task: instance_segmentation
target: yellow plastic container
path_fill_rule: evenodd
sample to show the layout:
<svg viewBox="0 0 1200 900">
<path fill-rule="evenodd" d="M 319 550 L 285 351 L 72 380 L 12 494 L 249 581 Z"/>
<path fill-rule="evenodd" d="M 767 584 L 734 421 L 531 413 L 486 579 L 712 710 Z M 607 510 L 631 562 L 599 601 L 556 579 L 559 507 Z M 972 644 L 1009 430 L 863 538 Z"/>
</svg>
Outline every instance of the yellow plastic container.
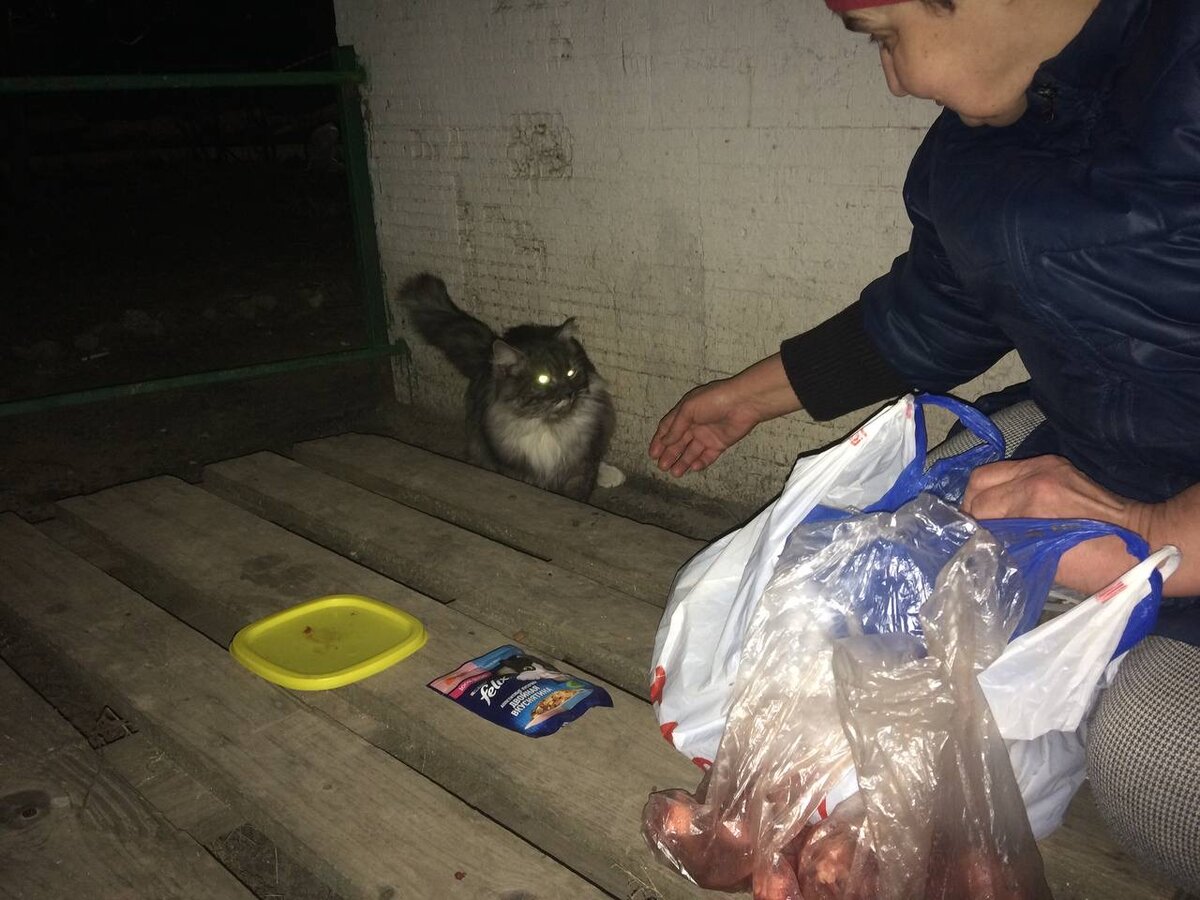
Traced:
<svg viewBox="0 0 1200 900">
<path fill-rule="evenodd" d="M 426 643 L 427 633 L 422 623 L 411 615 L 382 602 L 359 595 L 332 595 L 311 600 L 278 612 L 242 628 L 231 642 L 230 652 L 237 661 L 266 680 L 296 690 L 326 690 L 349 684 L 380 672 L 420 649 Z"/>
</svg>

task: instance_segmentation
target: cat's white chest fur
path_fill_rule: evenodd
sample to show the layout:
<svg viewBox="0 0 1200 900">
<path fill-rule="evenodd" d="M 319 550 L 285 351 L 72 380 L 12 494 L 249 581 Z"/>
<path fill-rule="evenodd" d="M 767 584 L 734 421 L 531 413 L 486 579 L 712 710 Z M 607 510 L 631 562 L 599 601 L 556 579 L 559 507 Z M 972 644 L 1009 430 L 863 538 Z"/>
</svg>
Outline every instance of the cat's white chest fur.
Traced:
<svg viewBox="0 0 1200 900">
<path fill-rule="evenodd" d="M 509 447 L 515 447 L 531 468 L 541 477 L 548 477 L 563 467 L 567 461 L 569 448 L 564 440 L 566 431 L 573 430 L 529 419 L 512 418 L 506 423 L 505 434 Z"/>
<path fill-rule="evenodd" d="M 576 464 L 586 449 L 602 409 L 591 397 L 580 397 L 575 407 L 566 417 L 552 421 L 519 415 L 502 404 L 497 404 L 488 411 L 488 424 L 510 453 L 516 451 L 539 479 L 552 479 L 556 474 Z"/>
</svg>

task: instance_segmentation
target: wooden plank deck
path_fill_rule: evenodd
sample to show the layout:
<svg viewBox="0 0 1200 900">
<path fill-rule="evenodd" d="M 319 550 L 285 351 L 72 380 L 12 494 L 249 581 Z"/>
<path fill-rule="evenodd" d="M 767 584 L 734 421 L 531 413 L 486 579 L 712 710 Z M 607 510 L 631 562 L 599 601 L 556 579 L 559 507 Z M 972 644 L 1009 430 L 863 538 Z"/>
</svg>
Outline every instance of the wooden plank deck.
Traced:
<svg viewBox="0 0 1200 900">
<path fill-rule="evenodd" d="M 114 774 L 78 732 L 4 664 L 0 662 L 0 715 L 4 724 L 0 737 L 0 881 L 5 897 L 98 897 L 149 898 L 196 895 L 222 900 L 252 900 L 253 895 L 183 832 L 177 830 L 136 791 Z"/>
<path fill-rule="evenodd" d="M 640 697 L 648 697 L 649 665 L 662 608 L 600 584 L 573 571 L 511 549 L 492 540 L 269 452 L 208 466 L 203 483 L 209 490 L 259 515 L 407 585 L 544 652 L 583 668 Z"/>
<path fill-rule="evenodd" d="M 610 685 L 614 709 L 594 710 L 551 739 L 534 740 L 500 729 L 424 687 L 433 679 L 512 639 L 469 617 L 202 490 L 170 478 L 156 478 L 60 503 L 64 519 L 86 530 L 123 561 L 118 577 L 224 646 L 243 624 L 304 599 L 336 592 L 362 593 L 392 603 L 422 619 L 430 633 L 429 642 L 418 654 L 375 677 L 339 690 L 352 704 L 389 726 L 383 738 L 390 753 L 620 897 L 651 880 L 664 881 L 646 852 L 639 830 L 641 808 L 651 789 L 695 781 L 697 771 L 662 740 L 648 704 Z M 661 897 L 696 896 L 696 891 L 675 878 L 660 885 Z M 547 773 L 570 771 L 570 789 Z M 613 772 L 621 772 L 621 791 L 613 791 Z"/>
<path fill-rule="evenodd" d="M 0 654 L 20 672 L 28 654 L 15 653 L 13 635 L 38 643 L 141 730 L 102 751 L 123 786 L 194 854 L 232 824 L 247 823 L 343 897 L 387 898 L 491 897 L 506 900 L 603 896 L 639 900 L 719 896 L 695 888 L 653 862 L 640 836 L 640 809 L 652 789 L 695 786 L 699 772 L 662 741 L 645 695 L 652 638 L 673 573 L 701 545 L 387 439 L 349 435 L 297 446 L 294 461 L 266 452 L 208 467 L 201 487 L 161 477 L 62 502 L 56 520 L 36 529 L 10 516 L 0 518 Z M 287 692 L 246 673 L 223 650 L 241 625 L 288 605 L 327 593 L 365 593 L 413 613 L 429 628 L 430 642 L 414 656 L 359 684 L 324 692 Z M 534 740 L 500 729 L 425 688 L 426 682 L 501 644 L 516 641 L 606 684 L 615 707 L 592 710 L 553 737 Z M 1041 847 L 1058 898 L 1171 898 L 1173 890 L 1139 869 L 1108 837 L 1083 792 L 1060 830 Z M 165 752 L 174 766 L 140 777 Z M 163 891 L 153 896 L 223 896 L 217 892 Z M 35 763 L 25 758 L 15 764 L 23 778 Z M 118 855 L 113 869 L 135 871 Z"/>
<path fill-rule="evenodd" d="M 660 528 L 628 520 L 597 509 L 387 438 L 373 435 L 350 434 L 295 445 L 293 456 L 302 463 L 533 555 L 662 607 L 675 573 L 704 544 Z"/>
<path fill-rule="evenodd" d="M 283 691 L 240 668 L 211 641 L 29 527 L 4 516 L 0 528 L 6 552 L 0 560 L 5 625 L 35 631 L 49 646 L 103 684 L 129 714 L 154 732 L 180 760 L 265 833 L 297 856 L 315 861 L 313 868 L 346 897 L 409 896 L 424 890 L 440 896 L 495 897 L 514 893 L 527 898 L 602 897 L 587 883 L 375 747 Z"/>
</svg>

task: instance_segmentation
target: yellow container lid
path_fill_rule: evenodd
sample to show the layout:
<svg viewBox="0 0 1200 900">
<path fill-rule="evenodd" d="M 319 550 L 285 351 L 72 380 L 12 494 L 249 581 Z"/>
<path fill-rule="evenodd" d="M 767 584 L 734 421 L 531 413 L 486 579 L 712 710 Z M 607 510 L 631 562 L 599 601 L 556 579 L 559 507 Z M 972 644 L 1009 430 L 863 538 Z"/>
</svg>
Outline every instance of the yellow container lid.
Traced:
<svg viewBox="0 0 1200 900">
<path fill-rule="evenodd" d="M 379 672 L 417 651 L 426 643 L 427 633 L 421 622 L 409 614 L 377 600 L 357 595 L 333 595 L 314 599 L 280 611 L 242 628 L 231 642 L 230 652 L 239 663 L 269 681 L 295 690 L 325 690 L 349 684 Z"/>
</svg>

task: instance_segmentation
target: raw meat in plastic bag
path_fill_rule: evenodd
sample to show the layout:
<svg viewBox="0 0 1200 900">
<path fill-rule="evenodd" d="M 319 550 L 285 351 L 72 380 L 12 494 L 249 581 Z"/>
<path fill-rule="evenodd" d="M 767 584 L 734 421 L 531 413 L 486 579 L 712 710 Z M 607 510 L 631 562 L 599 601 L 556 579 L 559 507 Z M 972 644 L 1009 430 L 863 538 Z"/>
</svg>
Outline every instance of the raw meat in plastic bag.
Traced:
<svg viewBox="0 0 1200 900">
<path fill-rule="evenodd" d="M 929 623 L 922 621 L 921 606 L 946 563 L 979 529 L 973 521 L 935 498 L 924 494 L 894 514 L 881 513 L 799 527 L 791 538 L 747 628 L 729 716 L 714 764 L 696 797 L 679 790 L 652 794 L 644 811 L 643 832 L 659 859 L 701 886 L 729 890 L 751 887 L 759 900 L 875 896 L 880 862 L 868 837 L 869 823 L 861 799 L 841 806 L 823 823 L 833 791 L 854 775 L 855 761 L 843 730 L 832 665 L 835 644 L 849 637 L 878 634 L 873 650 L 890 654 L 889 667 L 920 663 L 925 650 L 918 637 Z M 1018 571 L 1003 564 L 991 567 L 991 605 L 979 615 L 1001 635 L 998 652 L 1025 605 Z"/>
</svg>

